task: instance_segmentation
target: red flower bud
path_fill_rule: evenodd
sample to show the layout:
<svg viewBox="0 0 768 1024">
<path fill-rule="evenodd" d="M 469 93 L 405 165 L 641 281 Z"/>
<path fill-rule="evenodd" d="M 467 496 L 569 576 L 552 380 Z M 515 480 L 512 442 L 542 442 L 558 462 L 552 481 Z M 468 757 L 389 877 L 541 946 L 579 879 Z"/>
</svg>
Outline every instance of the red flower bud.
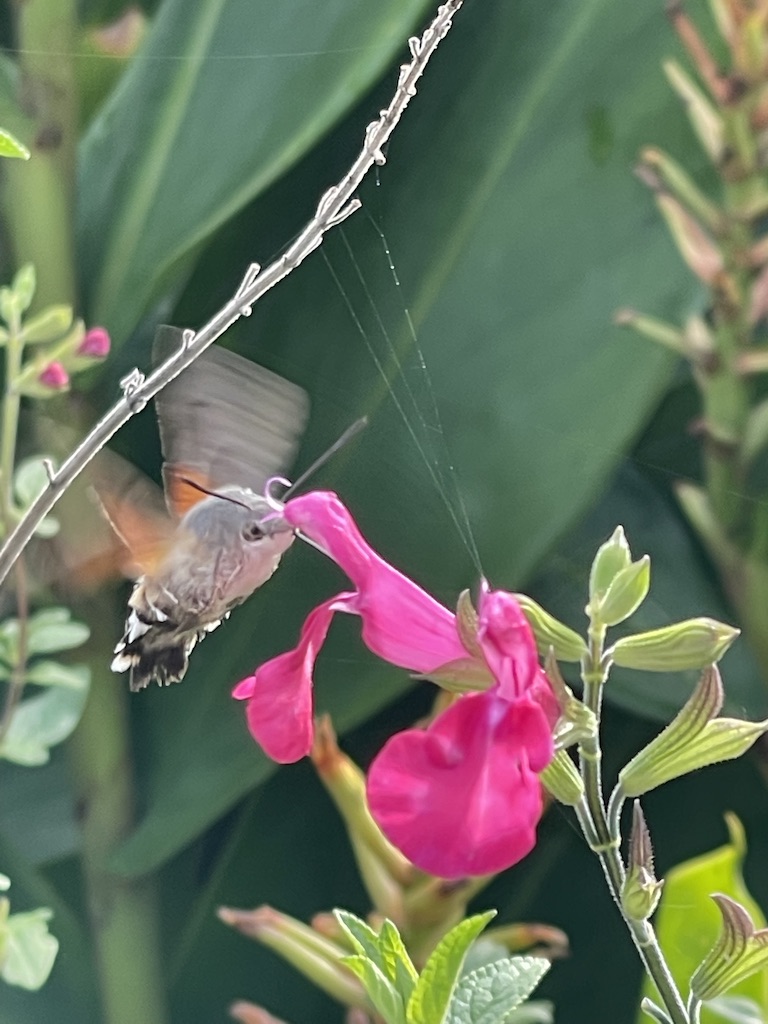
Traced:
<svg viewBox="0 0 768 1024">
<path fill-rule="evenodd" d="M 59 362 L 54 361 L 47 365 L 39 375 L 38 379 L 40 383 L 54 390 L 63 390 L 69 385 L 69 377 L 63 365 Z"/>
<path fill-rule="evenodd" d="M 94 358 L 105 358 L 110 350 L 110 336 L 106 329 L 102 327 L 94 327 L 89 329 L 76 351 L 76 355 Z"/>
</svg>

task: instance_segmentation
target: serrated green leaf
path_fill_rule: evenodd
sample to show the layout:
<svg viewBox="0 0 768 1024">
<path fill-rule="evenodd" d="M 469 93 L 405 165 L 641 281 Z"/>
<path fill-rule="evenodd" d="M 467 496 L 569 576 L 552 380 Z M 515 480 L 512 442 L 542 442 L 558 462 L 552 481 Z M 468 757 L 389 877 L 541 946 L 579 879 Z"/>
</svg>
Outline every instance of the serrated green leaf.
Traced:
<svg viewBox="0 0 768 1024">
<path fill-rule="evenodd" d="M 30 158 L 30 151 L 17 139 L 9 132 L 0 128 L 0 157 L 16 158 L 26 160 Z"/>
<path fill-rule="evenodd" d="M 335 908 L 334 916 L 343 929 L 356 952 L 376 961 L 379 953 L 379 937 L 373 928 L 360 918 L 348 911 Z"/>
<path fill-rule="evenodd" d="M 90 681 L 90 669 L 84 665 L 68 665 L 50 660 L 36 661 L 26 672 L 26 681 L 40 686 L 53 687 L 62 687 L 77 690 L 87 689 Z"/>
<path fill-rule="evenodd" d="M 9 727 L 0 745 L 0 757 L 18 764 L 34 766 L 46 763 L 49 758 L 49 748 L 61 742 L 69 736 L 80 719 L 87 695 L 87 689 L 78 690 L 63 688 L 51 688 L 40 694 L 23 700 L 14 713 Z"/>
<path fill-rule="evenodd" d="M 72 619 L 70 611 L 65 608 L 49 608 L 38 612 L 30 617 L 28 625 L 28 655 L 49 654 L 71 649 L 79 646 L 87 640 L 90 634 L 89 628 L 83 623 Z"/>
<path fill-rule="evenodd" d="M 383 971 L 363 955 L 342 958 L 342 962 L 360 979 L 373 1006 L 388 1024 L 406 1024 L 406 1018 L 403 999 L 392 982 L 384 975 Z"/>
<path fill-rule="evenodd" d="M 388 978 L 392 981 L 406 1006 L 417 980 L 418 974 L 412 962 L 401 937 L 395 925 L 389 920 L 385 919 L 380 929 L 379 936 L 380 955 L 383 962 L 379 964 Z"/>
<path fill-rule="evenodd" d="M 48 930 L 48 923 L 53 913 L 44 907 L 29 912 L 10 915 L 6 923 L 7 929 L 3 960 L 0 964 L 0 975 L 7 983 L 31 990 L 37 990 L 45 983 L 53 966 L 58 950 L 58 941 Z"/>
<path fill-rule="evenodd" d="M 372 962 L 393 985 L 402 998 L 404 1006 L 411 994 L 418 975 L 396 927 L 388 918 L 384 920 L 378 933 L 365 922 L 349 912 L 337 909 L 334 914 L 353 947 L 360 955 Z"/>
<path fill-rule="evenodd" d="M 514 957 L 496 961 L 480 968 L 461 978 L 456 988 L 448 1010 L 447 1024 L 506 1024 L 513 1012 L 533 991 L 550 966 L 550 962 L 544 958 L 528 957 Z"/>
<path fill-rule="evenodd" d="M 489 911 L 464 920 L 445 935 L 429 957 L 408 1003 L 406 1011 L 409 1024 L 441 1024 L 444 1020 L 467 953 L 473 942 L 495 915 L 496 911 Z"/>
</svg>

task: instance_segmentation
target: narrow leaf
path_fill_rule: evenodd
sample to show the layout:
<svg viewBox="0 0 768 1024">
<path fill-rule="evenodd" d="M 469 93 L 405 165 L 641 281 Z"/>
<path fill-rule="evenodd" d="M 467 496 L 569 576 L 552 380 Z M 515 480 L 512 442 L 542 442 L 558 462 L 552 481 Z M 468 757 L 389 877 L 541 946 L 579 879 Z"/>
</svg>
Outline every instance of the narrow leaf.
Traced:
<svg viewBox="0 0 768 1024">
<path fill-rule="evenodd" d="M 364 956 L 360 955 L 344 958 L 342 962 L 361 980 L 373 1006 L 388 1024 L 405 1024 L 406 1018 L 403 1000 L 393 984 L 376 965 Z"/>
<path fill-rule="evenodd" d="M 473 942 L 495 915 L 494 910 L 465 919 L 444 937 L 430 956 L 420 976 L 407 1006 L 407 1016 L 409 1024 L 442 1024 L 451 1001 L 454 989 L 467 953 Z"/>
</svg>

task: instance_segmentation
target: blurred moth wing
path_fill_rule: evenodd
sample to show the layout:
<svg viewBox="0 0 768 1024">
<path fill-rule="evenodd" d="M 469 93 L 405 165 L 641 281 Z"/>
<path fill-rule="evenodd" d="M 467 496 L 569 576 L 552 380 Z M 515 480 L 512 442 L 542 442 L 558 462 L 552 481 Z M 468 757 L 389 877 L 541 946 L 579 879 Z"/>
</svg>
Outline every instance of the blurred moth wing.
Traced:
<svg viewBox="0 0 768 1024">
<path fill-rule="evenodd" d="M 155 400 L 164 459 L 163 476 L 167 506 L 172 515 L 180 518 L 206 495 L 190 485 L 189 481 L 200 483 L 209 491 L 234 484 L 262 495 L 268 478 L 288 471 L 295 458 L 309 415 L 309 399 L 303 389 L 261 366 L 224 348 L 213 346 L 200 356 L 159 394 Z M 162 327 L 157 332 L 153 355 L 156 364 L 182 345 L 183 333 L 176 328 Z"/>
</svg>

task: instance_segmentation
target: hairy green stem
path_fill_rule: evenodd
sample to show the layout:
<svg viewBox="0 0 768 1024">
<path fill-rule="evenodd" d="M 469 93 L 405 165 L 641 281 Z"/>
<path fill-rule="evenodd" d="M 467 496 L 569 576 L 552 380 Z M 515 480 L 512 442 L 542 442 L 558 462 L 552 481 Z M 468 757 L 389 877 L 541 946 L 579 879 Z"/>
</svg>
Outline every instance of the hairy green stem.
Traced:
<svg viewBox="0 0 768 1024">
<path fill-rule="evenodd" d="M 159 953 L 154 892 L 149 882 L 123 879 L 109 871 L 109 859 L 134 825 L 133 776 L 125 694 L 105 670 L 118 618 L 107 615 L 102 601 L 88 616 L 92 629 L 92 686 L 81 723 L 68 743 L 79 801 L 83 848 L 82 867 L 87 893 L 104 1013 L 103 1024 L 163 1024 L 167 1020 L 162 963 Z M 16 7 L 21 86 L 19 101 L 34 128 L 30 144 L 32 159 L 7 169 L 5 212 L 17 265 L 32 261 L 37 272 L 36 306 L 65 302 L 77 307 L 74 232 L 77 101 L 73 57 L 77 50 L 77 0 L 25 0 Z"/>
<path fill-rule="evenodd" d="M 585 789 L 585 800 L 575 808 L 582 831 L 599 859 L 610 893 L 625 922 L 647 972 L 655 984 L 673 1024 L 691 1024 L 684 1003 L 665 960 L 650 922 L 635 920 L 627 916 L 622 906 L 621 895 L 626 872 L 620 853 L 621 834 L 618 827 L 621 805 L 612 799 L 612 818 L 607 817 L 602 788 L 602 754 L 599 731 L 602 694 L 608 671 L 603 656 L 605 627 L 592 623 L 589 630 L 588 651 L 582 666 L 582 677 L 584 685 L 584 703 L 595 713 L 597 725 L 594 735 L 583 740 L 579 747 L 579 764 Z"/>
</svg>

